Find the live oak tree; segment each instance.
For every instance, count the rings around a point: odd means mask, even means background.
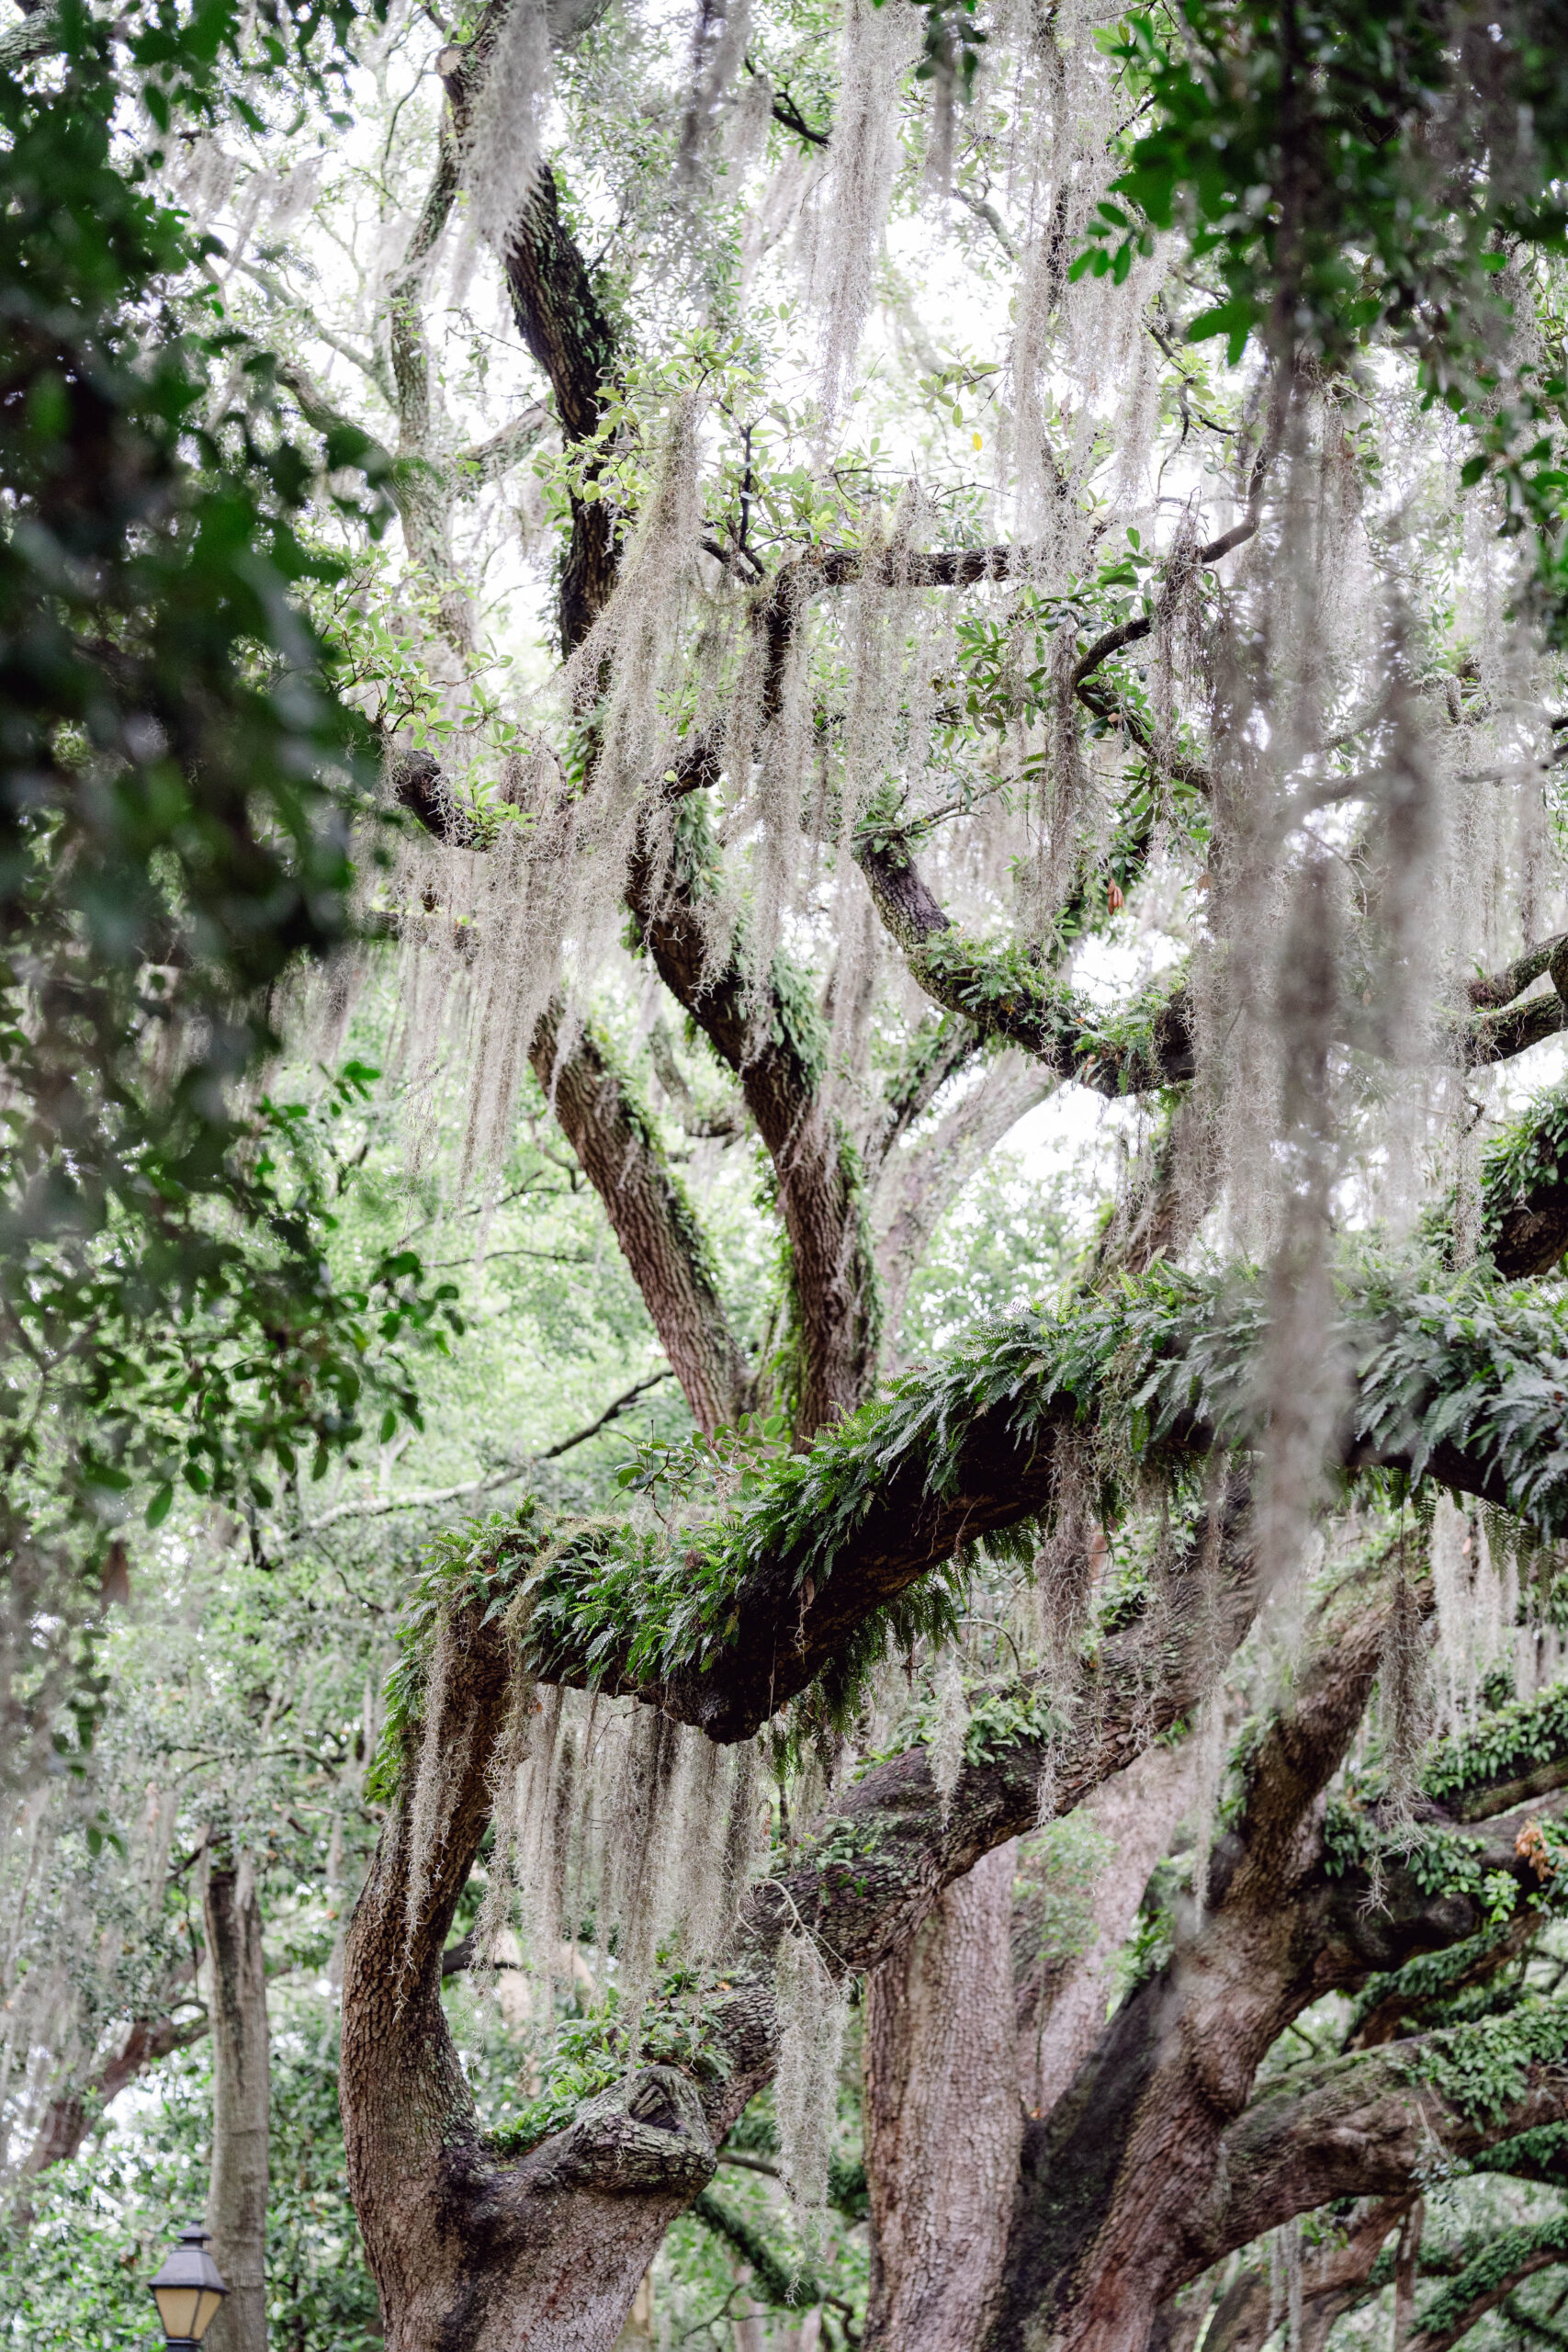
[[[1562,557],[1563,51],[1553,10],[1182,8],[1100,40],[1077,15],[854,6],[841,23],[703,9],[689,47],[637,15],[511,3],[431,40],[434,154],[416,202],[389,185],[418,151],[392,123],[373,198],[386,237],[356,317],[315,314],[209,196],[274,326],[299,337],[277,371],[311,431],[377,438],[405,570],[367,572],[333,614],[406,830],[356,968],[396,956],[408,1089],[452,1128],[458,1193],[491,1193],[530,1068],[617,1239],[702,1441],[642,1453],[626,1512],[569,1520],[536,1499],[438,1542],[412,1597],[375,1788],[389,1812],[344,1955],[342,2097],[353,2196],[395,2346],[612,2345],[675,2217],[705,2214],[725,2137],[775,2080],[783,2167],[804,2214],[827,2195],[822,2105],[851,1982],[863,1982],[872,2337],[906,2346],[1136,2346],[1196,2333],[1231,2256],[1280,2232],[1292,2333],[1332,2323],[1392,2267],[1402,2325],[1446,2346],[1560,2254],[1558,2222],[1497,2239],[1420,2302],[1423,2188],[1461,2163],[1551,2183],[1562,2160],[1563,2018],[1548,1973],[1568,1741],[1547,1644],[1563,1533],[1563,1101],[1551,1090],[1486,1131],[1484,1083],[1568,1026],[1555,835]],[[1052,1089],[1127,1104],[1132,1165],[1072,1283],[897,1374],[898,1297],[964,1167]],[[1011,1843],[1133,1785],[1150,1865],[1195,1821],[1169,1945],[1111,2014],[1072,1971],[1014,1982]],[[547,1989],[586,1939],[615,1978],[596,2037],[507,2136],[482,2132],[441,2004],[457,1919],[482,1852],[486,1895],[465,1959],[520,1932]],[[482,646],[483,560],[517,521],[497,489],[531,451],[560,662],[526,697],[495,690]],[[781,1260],[771,1311],[745,1329],[670,1148],[671,1131],[754,1154]],[[964,273],[981,350],[943,363],[880,239],[895,201]],[[465,438],[460,307],[476,286],[502,291],[529,397]],[[1209,2332],[1258,2341],[1280,2316],[1253,2261],[1230,2267]],[[605,1014],[617,986],[641,1001],[630,1043]],[[789,227],[807,286],[795,308],[778,243]],[[1141,1884],[1098,1897],[1122,1937]]]

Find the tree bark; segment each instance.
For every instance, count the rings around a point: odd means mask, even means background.
[[[988,2322],[1006,2249],[1006,2219],[1022,2132],[1017,2079],[1011,1946],[1015,1842],[1009,1840],[943,1892],[907,1948],[871,1974],[866,1994],[864,2141],[872,2228],[872,2269],[864,2342],[895,2352],[974,2352]]]
[[[671,1172],[645,1113],[595,1037],[584,1031],[561,1053],[562,1009],[557,1001],[543,1015],[530,1046],[531,1064],[585,1173],[596,1190],[694,1417],[707,1434],[739,1419],[750,1400],[750,1379],[742,1352],[730,1329],[716,1276],[690,1204]]]
[[[208,2218],[215,2258],[231,2290],[205,2340],[217,2352],[266,2352],[265,2235],[269,2157],[269,2053],[262,1917],[251,1858],[243,1854],[237,1862],[214,1860],[208,1871],[204,1913],[212,1978],[214,2120]]]

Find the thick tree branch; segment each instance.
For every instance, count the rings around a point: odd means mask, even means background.
[[[1067,2346],[1142,2342],[1162,2301],[1235,2247],[1325,2199],[1288,2170],[1287,2134],[1278,2131],[1279,2165],[1266,2192],[1237,2161],[1235,2138],[1275,2088],[1247,2106],[1257,2070],[1290,2020],[1325,1992],[1361,1982],[1371,1968],[1469,1940],[1484,1923],[1478,1894],[1446,1888],[1418,1855],[1388,1854],[1379,1894],[1370,1899],[1367,1873],[1338,1860],[1324,1840],[1322,1795],[1364,1713],[1381,1659],[1395,1569],[1390,1561],[1345,1585],[1324,1604],[1291,1704],[1274,1719],[1254,1756],[1242,1817],[1210,1865],[1211,1919],[1120,2012],[1065,2098],[1026,2138],[1001,2312],[987,2342],[991,2352],[1008,2352],[1060,2331]],[[1512,1878],[1520,1897],[1537,1891],[1517,1818],[1495,1825],[1473,1857],[1477,1872]],[[1416,2185],[1374,2173],[1348,2179],[1330,2194],[1399,2195]],[[1296,2200],[1258,2217],[1263,2196]]]
[[[51,2102],[20,2169],[24,2177],[34,2177],[56,2164],[73,2159],[100,2112],[138,2076],[174,2052],[194,2046],[210,2032],[210,2018],[205,2012],[178,2018],[169,2015],[132,2019],[114,2053],[101,2064],[79,2088]]]
[[[1436,2154],[1452,2160],[1478,2159],[1496,2139],[1568,2119],[1568,2076],[1559,2050],[1522,2063],[1484,2113],[1457,2103],[1443,2086],[1442,2062],[1480,2029],[1459,2026],[1292,2071],[1272,2080],[1223,2138],[1227,2188],[1213,2235],[1213,2259],[1299,2213],[1349,2195],[1404,2199],[1428,2176]]]
[[[1256,1443],[1254,1365],[1268,1311],[1260,1287],[1188,1285],[1158,1267],[1145,1281],[1077,1302],[1058,1318],[1035,1310],[988,1329],[981,1344],[897,1383],[843,1429],[823,1432],[807,1455],[777,1465],[760,1494],[707,1530],[685,1534],[669,1566],[672,1593],[687,1588],[686,1546],[699,1547],[715,1620],[694,1653],[635,1671],[626,1661],[634,1631],[606,1624],[602,1557],[561,1549],[540,1592],[533,1637],[547,1678],[637,1691],[720,1740],[744,1737],[852,1649],[867,1623],[968,1543],[1036,1517],[1052,1508],[1064,1447],[1082,1422],[1121,1418],[1127,1395],[1141,1393],[1151,1427],[1147,1456],[1168,1471],[1207,1458],[1218,1445]],[[1356,1370],[1347,1398],[1338,1450],[1341,1466],[1425,1476],[1519,1513],[1550,1536],[1568,1527],[1568,1469],[1560,1446],[1562,1401],[1568,1397],[1568,1308],[1465,1292],[1461,1305],[1372,1272],[1347,1277],[1338,1346]],[[639,1620],[662,1605],[650,1586],[639,1593]]]
[[[776,1171],[779,1210],[792,1250],[792,1275],[802,1340],[796,1425],[807,1438],[861,1405],[874,1375],[877,1328],[875,1278],[863,1216],[860,1175],[845,1139],[821,1097],[825,1041],[817,1010],[779,963],[761,996],[744,965],[742,944],[716,967],[701,915],[706,878],[701,858],[677,840],[674,860],[666,866],[643,849],[634,861],[627,894],[646,950],[669,990],[703,1031],[719,1058],[737,1075],[747,1108]]]
[[[488,1826],[496,1760],[513,1704],[529,1702],[505,1619],[484,1593],[456,1599],[425,1679],[424,1723],[409,1733],[404,1773],[352,1923],[345,1960],[342,2093],[351,2184],[372,2268],[399,2328],[392,2352],[460,2339],[468,2352],[497,2352],[519,2340],[554,2342],[558,2313],[573,2312],[574,2342],[609,2344],[670,2219],[711,2180],[721,2137],[773,2072],[780,2032],[772,1977],[780,1939],[804,1925],[833,1971],[873,1967],[916,1928],[939,1892],[1039,1817],[1041,1770],[1053,1758],[1055,1805],[1064,1814],[1190,1708],[1208,1662],[1208,1646],[1175,1642],[1160,1681],[1151,1688],[1147,1645],[1135,1627],[1105,1642],[1066,1732],[1021,1691],[1017,1738],[980,1743],[945,1804],[933,1785],[925,1751],[918,1748],[868,1771],[808,1839],[794,1870],[756,1888],[717,1974],[720,1989],[706,2013],[714,2060],[697,2083],[670,2066],[643,2066],[520,2158],[503,2161],[485,2145],[439,2001],[445,1948],[458,1898]],[[1245,1557],[1227,1551],[1223,1641],[1238,1639],[1252,1611]]]
[[[737,1421],[750,1403],[750,1371],[728,1323],[715,1267],[691,1203],[668,1167],[653,1123],[601,1042],[589,1030],[565,1031],[563,1008],[551,1005],[536,1027],[530,1049],[532,1066],[582,1168],[596,1190],[695,1420],[708,1433]]]
[[[913,978],[936,1004],[970,1023],[979,1035],[1019,1047],[1060,1079],[1070,1079],[1111,1098],[1181,1084],[1192,1077],[1196,1064],[1184,992],[1162,987],[1111,1020],[1049,967],[1014,948],[972,940],[958,932],[928,888],[906,848],[865,842],[855,853],[885,928],[899,945]]]
[[[1427,2307],[1418,2328],[1407,2339],[1410,2352],[1448,2352],[1488,2312],[1506,2302],[1521,2281],[1544,2269],[1568,2262],[1568,2211],[1540,2224],[1503,2229]]]

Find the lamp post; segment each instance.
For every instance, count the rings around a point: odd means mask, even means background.
[[[210,2234],[197,2224],[186,2228],[150,2285],[171,2352],[195,2352],[229,2290],[207,2248]]]

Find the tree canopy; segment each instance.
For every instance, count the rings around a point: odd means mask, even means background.
[[[0,1460],[5,1567],[6,2321],[16,2337],[128,2345],[173,2199],[205,2205],[230,2293],[219,2351],[879,2344],[923,2352],[1348,2346],[1387,2309],[1396,2352],[1555,2342],[1568,2256],[1565,1934],[1568,1115],[1565,892],[1568,31],[1556,6],[1166,5],[1129,12],[983,0],[489,0],[475,9],[42,6],[0,33]]]

